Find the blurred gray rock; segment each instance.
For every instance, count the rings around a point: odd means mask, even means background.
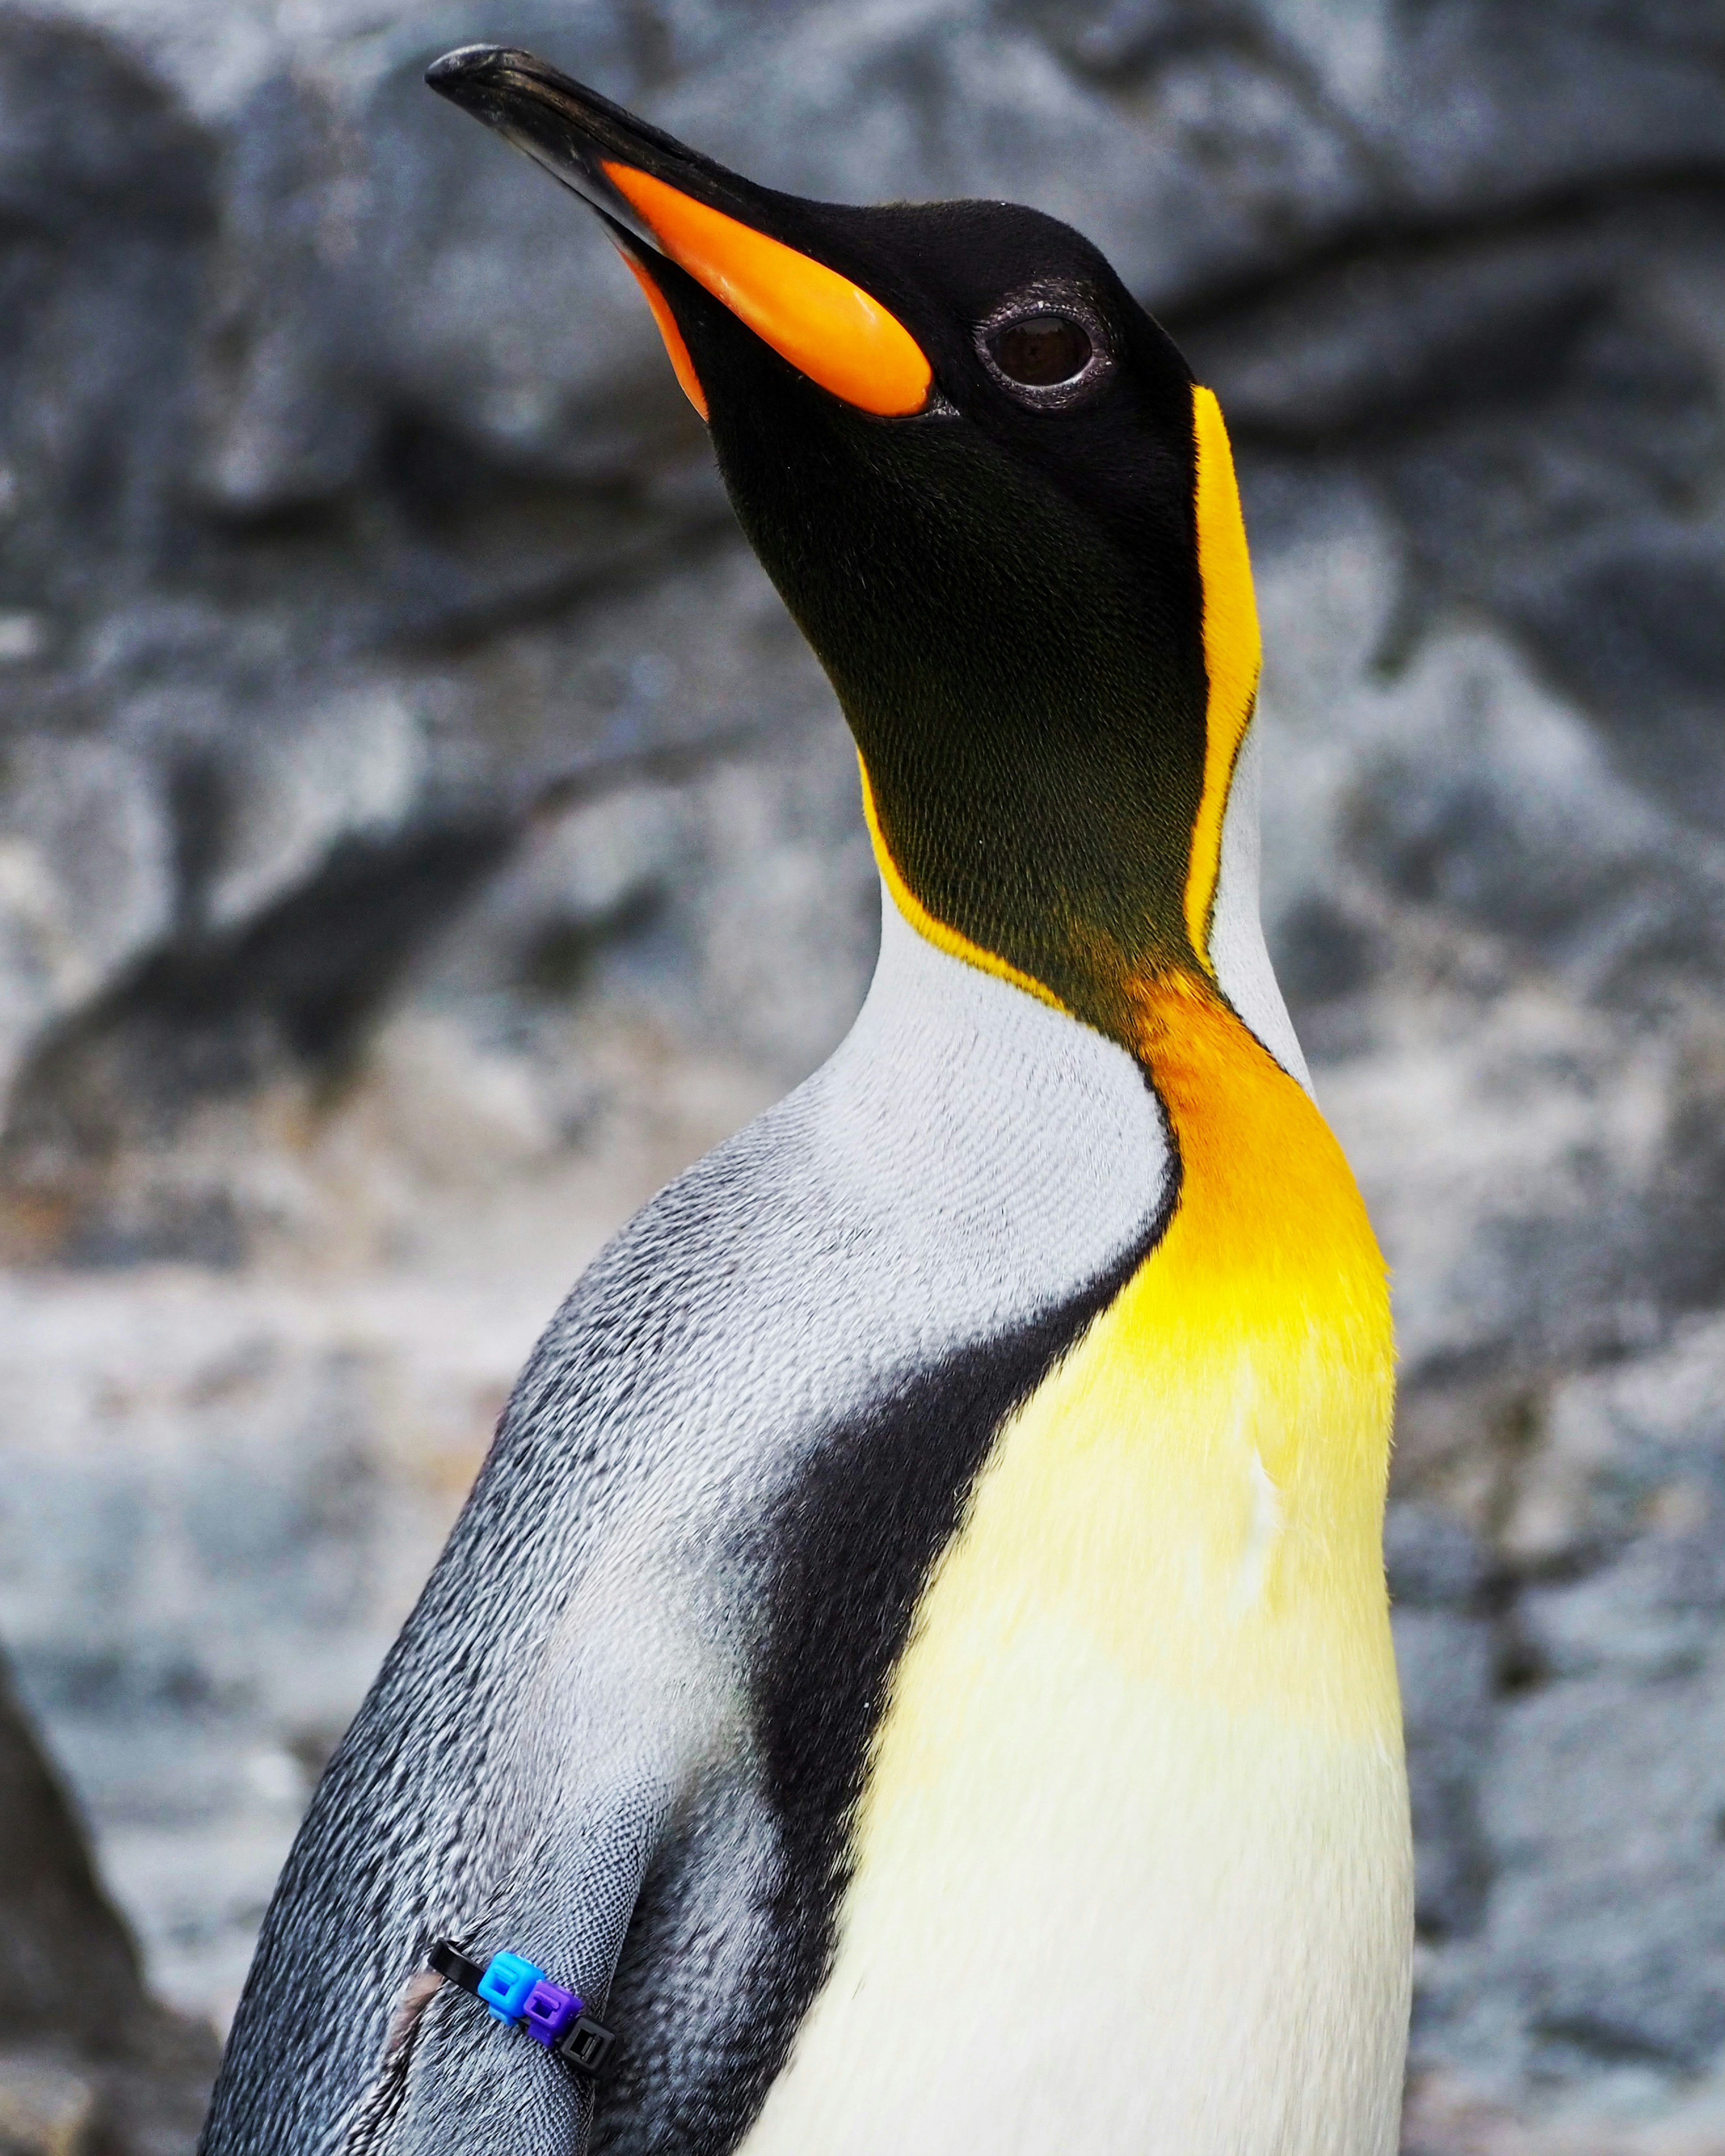
[[[1476,1544],[1454,1518],[1408,1504],[1394,1512],[1388,1548],[1409,1707],[1423,1923],[1435,1942],[1416,2020],[1415,2064],[1430,2075],[1463,2070],[1493,2094],[1592,2087],[1607,2116],[1645,2121],[1716,2062],[1725,2043],[1725,1327],[1716,1317],[1681,1324],[1663,1349],[1557,1381],[1513,1432],[1498,1486],[1480,1507],[1496,1531],[1497,1564],[1483,1570]],[[1458,1876],[1478,1890],[1456,1924]]]
[[[0,1672],[0,2007],[8,2034],[85,2051],[126,2043],[147,2010],[131,1943],[100,1889],[73,1815],[3,1675]]]
[[[182,2156],[192,2148],[217,2057],[213,2031],[163,2010],[146,1992],[131,1938],[99,1884],[77,1820],[0,1667],[0,2010],[6,2032],[0,2054],[0,2148],[9,2156]]]
[[[1410,2148],[1659,2156],[1725,2146],[1718,1705],[1725,1642],[1725,15],[1714,0],[1502,8],[1479,0],[930,0],[887,8],[705,0],[406,6],[402,0],[72,0],[54,13],[0,17],[0,1233],[15,1258],[0,1436],[0,1630],[97,1820],[105,1860],[174,1998],[221,2008],[304,1791],[456,1505],[510,1372],[567,1277],[654,1183],[817,1061],[849,1023],[871,960],[874,891],[849,747],[822,678],[742,546],[631,282],[574,206],[419,87],[425,59],[470,37],[524,41],[762,179],[834,197],[1014,195],[1083,225],[1174,330],[1231,417],[1266,616],[1266,916],[1322,1099],[1358,1165],[1395,1271],[1404,1381],[1389,1553],[1414,1777],[1422,1949]],[[84,2132],[75,2087],[20,2094],[38,2142]]]
[[[1452,1515],[1406,1502],[1392,1509],[1386,1527],[1386,1559],[1398,1661],[1403,1685],[1416,1856],[1416,1917],[1420,1933],[1430,1940],[1463,1938],[1478,1929],[1491,1882],[1491,1859],[1479,1811],[1481,1784],[1490,1754],[1498,1675],[1497,1630],[1491,1620],[1486,1563],[1476,1537]]]

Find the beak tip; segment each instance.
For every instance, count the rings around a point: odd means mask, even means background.
[[[454,49],[433,61],[425,70],[424,81],[429,88],[458,103],[465,103],[472,92],[484,86],[499,61],[511,56],[506,49],[488,44],[471,44]]]

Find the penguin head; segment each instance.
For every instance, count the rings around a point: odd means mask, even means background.
[[[523,52],[470,46],[434,63],[427,81],[537,161],[598,212],[644,290],[684,388],[708,422],[721,472],[744,531],[826,670],[856,740],[876,852],[890,889],[925,934],[1131,1045],[1142,985],[1173,971],[1209,980],[1208,937],[1229,784],[1255,689],[1259,648],[1246,548],[1225,434],[1215,403],[1096,248],[1068,226],[1029,208],[989,201],[857,207],[813,203],[747,182]]]

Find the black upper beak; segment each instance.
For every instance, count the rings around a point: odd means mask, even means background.
[[[525,50],[484,45],[458,48],[434,61],[425,72],[427,85],[484,122],[645,247],[660,252],[659,240],[603,169],[607,158],[647,172],[694,198],[750,223],[759,223],[765,190],[757,189]]]
[[[440,58],[427,72],[429,85],[485,122],[593,206],[629,252],[674,264],[800,373],[859,408],[881,416],[904,416],[926,408],[932,380],[931,361],[897,312],[892,264],[851,244],[873,213],[810,203],[754,185],[687,148],[526,52],[475,45]],[[674,361],[687,362],[680,330],[665,331]],[[649,285],[658,305],[668,306],[655,272]]]

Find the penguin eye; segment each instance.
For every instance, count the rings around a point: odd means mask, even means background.
[[[997,369],[1010,382],[1029,388],[1051,388],[1070,382],[1083,371],[1092,356],[1092,338],[1081,323],[1067,315],[1042,312],[1020,317],[994,330],[987,338],[987,350]]]

